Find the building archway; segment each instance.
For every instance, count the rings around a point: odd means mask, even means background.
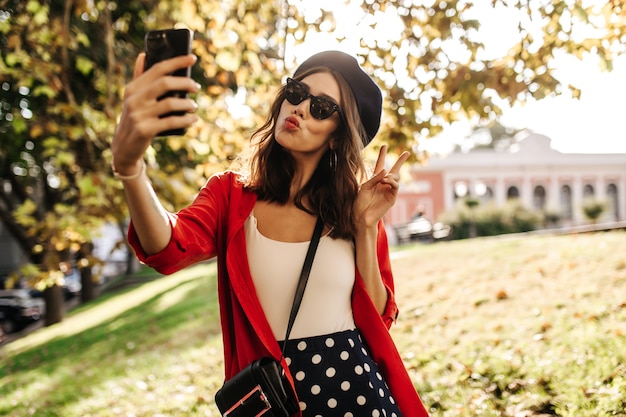
[[[520,195],[519,190],[516,186],[510,186],[507,190],[507,200],[519,199]]]
[[[541,185],[539,185],[534,188],[533,195],[533,205],[534,209],[541,211],[545,209],[546,205],[546,192],[545,188]]]
[[[617,185],[612,183],[608,184],[606,192],[607,198],[607,206],[609,214],[613,220],[618,221],[620,220],[619,199],[619,195]]]
[[[564,220],[573,220],[573,211],[572,192],[572,188],[568,185],[563,185],[560,190],[560,207],[561,215]]]

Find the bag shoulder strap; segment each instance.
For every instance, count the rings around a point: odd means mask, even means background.
[[[289,318],[285,337],[283,342],[282,351],[282,355],[284,355],[285,346],[290,334],[298,312],[308,280],[309,275],[322,231],[324,224],[320,217],[318,217],[314,231],[308,249],[297,287],[292,306]]]

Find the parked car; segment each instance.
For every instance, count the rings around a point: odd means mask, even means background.
[[[403,243],[418,241],[423,242],[432,242],[447,239],[450,235],[451,230],[450,226],[438,222],[433,224],[429,219],[421,215],[416,215],[407,223],[395,226],[395,230],[398,242]]]
[[[29,291],[25,289],[13,289],[9,290],[0,290],[0,325],[5,333],[11,333],[21,330],[28,325],[42,318],[45,314],[45,301],[41,298],[32,297]]]
[[[435,241],[444,240],[450,240],[452,237],[452,226],[439,222],[438,222],[433,225],[433,238]]]

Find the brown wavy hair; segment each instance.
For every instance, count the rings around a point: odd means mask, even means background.
[[[354,239],[356,232],[356,227],[353,212],[353,204],[356,198],[360,184],[366,177],[366,169],[362,156],[363,138],[367,135],[361,122],[355,98],[348,84],[340,74],[326,67],[315,67],[304,72],[295,79],[301,80],[314,73],[324,72],[332,74],[339,86],[342,106],[339,125],[332,135],[334,139],[334,146],[325,152],[310,180],[294,197],[294,204],[300,209],[313,215],[319,215],[327,226],[331,229],[330,235],[334,238]],[[295,161],[288,151],[276,142],[274,134],[276,123],[285,95],[283,86],[278,92],[271,106],[270,113],[264,124],[253,133],[248,155],[237,162],[248,174],[241,177],[243,184],[257,194],[260,200],[283,204],[289,201],[291,184],[295,169]]]

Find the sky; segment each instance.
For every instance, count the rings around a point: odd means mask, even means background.
[[[526,128],[550,138],[552,147],[562,153],[626,153],[626,56],[622,56],[615,62],[613,71],[609,73],[600,71],[597,62],[591,59],[582,63],[574,58],[562,59],[558,77],[564,85],[571,84],[575,85],[582,90],[580,99],[574,99],[565,94],[536,101],[532,100],[524,105],[517,105],[505,111],[501,121],[503,125],[518,128]],[[431,151],[445,153],[454,139],[467,134],[468,125],[460,124],[449,129],[439,137],[428,141],[425,146]]]
[[[505,111],[501,121],[503,125],[518,128],[526,128],[549,137],[553,148],[563,153],[626,153],[626,135],[623,122],[626,116],[626,56],[622,56],[614,62],[614,68],[610,73],[601,71],[598,58],[587,56],[582,61],[572,56],[563,55],[553,60],[554,76],[565,86],[572,84],[581,90],[581,98],[573,99],[567,90],[560,96],[546,98],[538,101],[532,100],[523,105],[517,105]],[[527,16],[520,15],[517,9],[500,7],[495,9],[485,6],[489,2],[478,0],[474,4],[479,5],[473,17],[479,19],[481,26],[480,31],[482,40],[493,56],[504,56],[508,49],[519,37],[517,25],[520,20],[528,23]],[[449,138],[467,131],[467,126],[459,126],[449,130],[437,141],[444,150]],[[538,27],[533,34],[536,39],[541,39],[542,33]],[[582,37],[590,35],[578,29],[573,33]],[[596,5],[604,3],[594,0],[589,0],[587,5]]]
[[[572,84],[581,90],[581,97],[573,100],[567,91],[560,96],[547,98],[537,101],[531,100],[523,105],[518,105],[506,110],[501,120],[502,125],[518,128],[526,128],[550,138],[554,149],[566,153],[626,153],[626,73],[626,55],[615,60],[613,72],[601,72],[597,59],[588,56],[582,61],[570,56],[564,56],[554,60],[555,76],[564,85]],[[478,18],[481,23],[480,38],[487,46],[490,54],[502,56],[519,36],[517,29],[518,13],[513,9],[491,9],[487,0],[477,0],[476,4],[481,5],[473,17]],[[348,39],[352,33],[356,37],[339,45],[328,35],[311,36],[310,47],[300,51],[296,59],[300,62],[312,53],[335,46],[347,52],[358,45],[360,35],[358,27],[367,23],[351,1],[341,2],[334,0],[317,0],[312,3],[303,1],[304,8],[313,3],[312,13],[322,4],[332,4],[335,9],[335,15],[342,24],[337,30]],[[446,153],[452,148],[453,142],[468,135],[470,128],[469,123],[460,123],[449,128],[441,135],[423,142],[426,149],[436,153]],[[398,16],[391,14],[384,16],[376,16],[377,21],[382,17],[385,21],[386,30],[377,30],[377,42],[385,41],[383,36],[395,36],[400,25],[393,26]],[[542,34],[536,33],[537,39]]]
[[[626,56],[622,56],[615,64],[613,71],[609,73],[600,71],[597,62],[590,60],[583,63],[573,58],[564,61],[562,71],[564,84],[570,83],[582,89],[581,99],[576,100],[565,96],[546,99],[513,109],[503,118],[503,122],[510,121],[511,125],[526,126],[538,133],[544,134],[552,139],[552,146],[562,152],[587,153],[626,153]]]

